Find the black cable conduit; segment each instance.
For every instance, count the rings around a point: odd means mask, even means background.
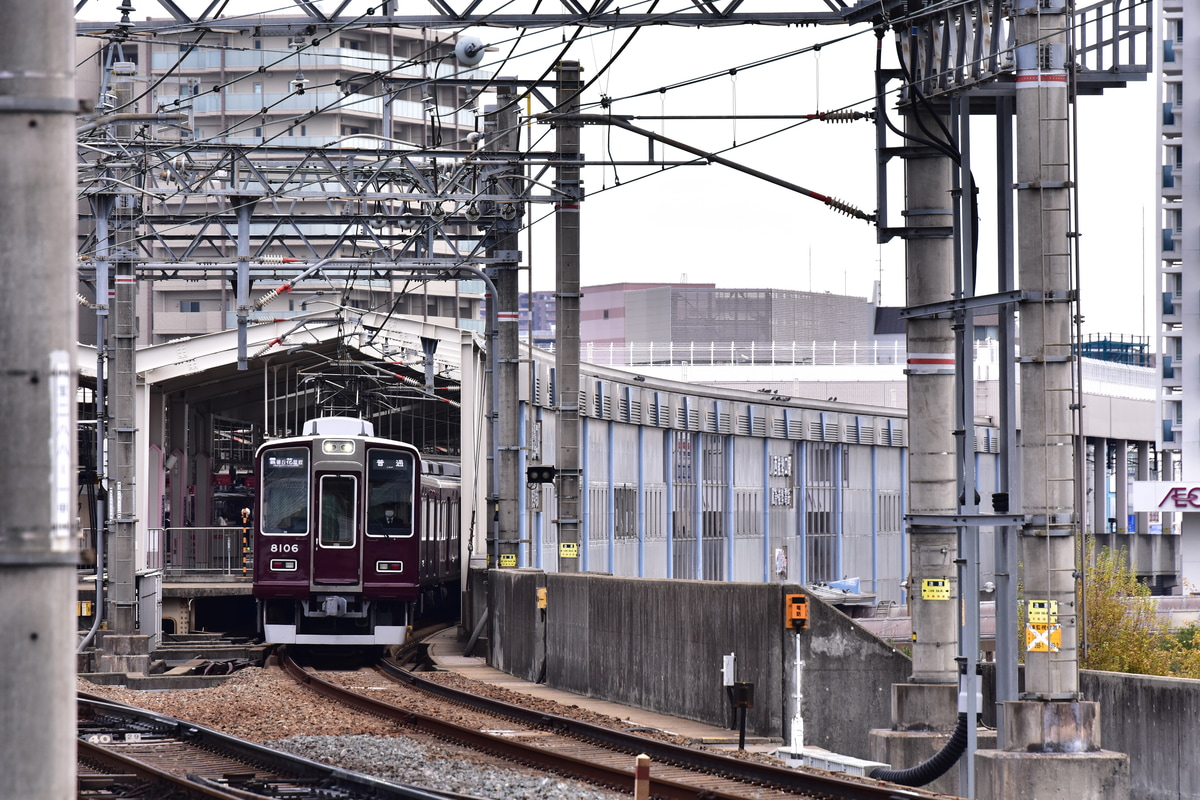
[[[966,748],[968,716],[964,711],[958,714],[957,725],[951,737],[941,749],[929,759],[922,763],[906,769],[892,769],[881,767],[872,770],[868,777],[906,786],[924,786],[940,777],[959,760]]]

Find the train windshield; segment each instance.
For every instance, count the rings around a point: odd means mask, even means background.
[[[262,460],[261,492],[262,504],[260,519],[262,532],[266,534],[303,534],[308,532],[309,478],[308,466],[309,456],[306,448],[281,448],[264,453]]]
[[[414,457],[408,453],[374,448],[367,451],[367,534],[373,536],[395,536],[404,537],[412,535],[412,511],[415,488]]]

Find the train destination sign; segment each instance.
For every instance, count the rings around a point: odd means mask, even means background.
[[[1177,512],[1200,511],[1200,483],[1153,481],[1143,481],[1131,483],[1130,502],[1132,510],[1142,512],[1154,511]]]

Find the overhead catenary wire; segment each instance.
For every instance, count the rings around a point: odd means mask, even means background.
[[[610,57],[609,63],[610,65],[615,62],[617,57],[623,52],[626,46],[628,46],[629,42],[632,41],[633,36],[631,35],[625,42],[622,46],[620,50],[617,51],[611,59]],[[822,195],[818,196],[823,200],[827,196]],[[633,33],[636,33],[639,28],[635,28]],[[759,63],[765,63],[761,59]],[[315,109],[314,111],[310,113],[316,113]],[[817,196],[816,193],[813,193],[814,196]],[[594,82],[595,78],[594,80],[588,83]],[[766,138],[765,136],[760,138]],[[554,65],[551,65],[551,69],[552,67]],[[606,65],[606,69],[607,67],[609,65]],[[235,125],[234,127],[236,127],[236,123]],[[841,37],[844,38],[846,37]],[[598,77],[600,76],[595,76]]]

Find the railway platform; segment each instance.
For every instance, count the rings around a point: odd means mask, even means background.
[[[595,713],[629,721],[631,728],[648,728],[684,737],[693,745],[703,745],[716,748],[738,749],[740,732],[691,720],[675,717],[553,688],[521,679],[487,665],[484,658],[464,655],[465,642],[459,640],[456,629],[450,628],[436,634],[428,640],[428,655],[439,669],[454,672],[470,679],[541,699],[554,701],[566,706],[576,706]],[[768,753],[782,746],[783,742],[779,739],[746,735],[745,750]]]

